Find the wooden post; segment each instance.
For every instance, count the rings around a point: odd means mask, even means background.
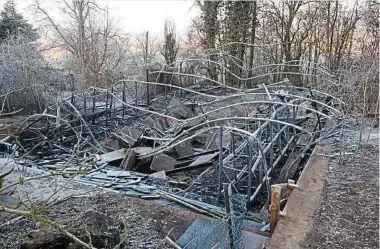
[[[270,217],[270,232],[273,233],[278,222],[279,218],[280,208],[281,190],[281,186],[272,185],[271,188],[271,203],[269,207]]]
[[[146,37],[145,44],[145,53],[144,62],[145,66],[147,65],[148,61],[148,54],[149,40],[149,36],[148,31],[146,31],[146,35],[145,39]]]
[[[149,84],[146,84],[146,88],[147,94],[146,92],[147,96],[147,105],[148,107],[150,103],[149,88]],[[146,69],[146,82],[149,82],[149,71],[150,70]]]
[[[171,73],[170,82],[169,93],[171,93],[172,92],[173,78],[174,77],[173,72],[169,72]],[[174,68],[170,68],[169,66],[168,71],[170,70],[174,70]]]
[[[290,199],[289,198],[293,190],[295,183],[295,182],[296,181],[292,180],[289,179],[287,184],[286,191],[286,199]]]

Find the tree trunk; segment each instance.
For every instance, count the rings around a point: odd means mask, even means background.
[[[216,61],[217,57],[212,53],[214,53],[216,37],[217,36],[218,28],[217,22],[218,12],[219,1],[205,1],[204,3],[203,10],[205,18],[204,20],[205,30],[205,41],[206,49],[207,49],[211,50],[210,61]],[[215,63],[210,63],[210,65],[208,68],[208,77],[213,80],[217,81],[218,79],[217,69]]]
[[[251,45],[250,49],[249,66],[248,78],[251,78],[253,74],[252,70],[253,66],[254,56],[254,48],[256,32],[257,14],[257,1],[255,0],[252,4],[252,16],[250,40]],[[252,88],[254,84],[253,80],[250,80],[249,83],[248,87],[251,88]]]

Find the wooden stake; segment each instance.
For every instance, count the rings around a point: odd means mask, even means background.
[[[147,96],[147,106],[151,105],[150,104],[149,99],[150,98],[149,93],[149,84],[146,84],[146,88],[147,94],[146,92]],[[149,82],[149,71],[150,70],[146,69],[146,81]]]
[[[292,180],[289,179],[287,184],[286,193],[286,199],[290,199],[289,198],[293,190],[295,182],[296,181]]]
[[[271,205],[269,206],[270,218],[270,232],[273,233],[278,222],[279,218],[280,207],[281,191],[281,186],[277,186],[273,185],[271,187]]]

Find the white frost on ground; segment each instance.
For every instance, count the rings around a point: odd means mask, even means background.
[[[76,176],[65,178],[62,176],[50,176],[27,181],[28,177],[34,177],[48,174],[49,172],[41,170],[35,167],[28,167],[19,165],[14,162],[14,160],[6,158],[0,158],[0,172],[5,172],[12,168],[14,169],[11,174],[5,177],[3,184],[3,188],[14,183],[19,182],[24,178],[24,184],[17,184],[16,186],[6,190],[6,191],[13,190],[12,196],[17,198],[24,202],[43,202],[48,200],[49,202],[64,199],[70,196],[89,196],[96,195],[104,191],[93,187],[75,182]]]

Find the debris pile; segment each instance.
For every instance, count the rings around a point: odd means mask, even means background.
[[[239,231],[246,216],[268,204],[271,184],[276,183],[280,171],[286,172],[284,178],[293,179],[299,167],[300,158],[305,159],[321,136],[326,120],[333,120],[333,128],[339,127],[334,118],[341,115],[339,108],[342,102],[326,93],[294,87],[287,81],[281,83],[245,90],[220,86],[214,87],[206,83],[186,88],[170,85],[175,91],[150,99],[147,95],[145,100],[139,99],[136,90],[134,97],[124,80],[108,89],[95,88],[87,92],[58,101],[40,114],[32,115],[23,120],[15,134],[0,141],[15,157],[19,164],[37,167],[47,171],[66,173],[77,173],[75,181],[107,189],[126,195],[146,199],[166,199],[216,219],[226,218],[226,214],[220,207],[229,207],[227,214],[230,223],[235,204],[245,207],[235,229]],[[286,164],[289,169],[282,167],[295,150],[297,154],[295,161]],[[239,195],[238,204],[232,201],[232,195]],[[220,234],[229,233],[222,224]],[[181,243],[186,244],[189,239],[184,237]],[[138,82],[142,85],[151,82]],[[327,137],[332,134],[324,131]],[[195,241],[193,247],[199,242]]]
[[[210,183],[218,188],[215,194],[218,200],[222,193],[222,183],[233,182],[238,192],[244,191],[251,203],[262,187],[268,183],[271,171],[284,159],[290,148],[294,147],[299,136],[310,137],[312,141],[322,128],[320,122],[340,112],[335,107],[339,101],[324,93],[297,89],[287,82],[236,92],[227,87],[212,87],[207,83],[172,92],[165,96],[159,95],[153,99],[149,99],[149,106],[129,92],[126,82],[120,82],[108,89],[95,88],[82,94],[73,95],[69,98],[58,101],[42,113],[27,117],[20,125],[15,135],[17,139],[11,144],[12,135],[3,141],[19,158],[19,164],[39,167],[48,170],[69,172],[86,170],[89,174],[82,177],[82,181],[91,181],[118,188],[125,178],[133,179],[129,185],[134,185],[141,177],[140,173],[164,179],[168,176],[199,169],[203,170],[214,165],[216,182]],[[132,173],[111,174],[110,165]],[[199,184],[199,182],[187,183],[187,187]],[[253,184],[258,185],[253,192]],[[320,125],[315,128],[315,122]]]

